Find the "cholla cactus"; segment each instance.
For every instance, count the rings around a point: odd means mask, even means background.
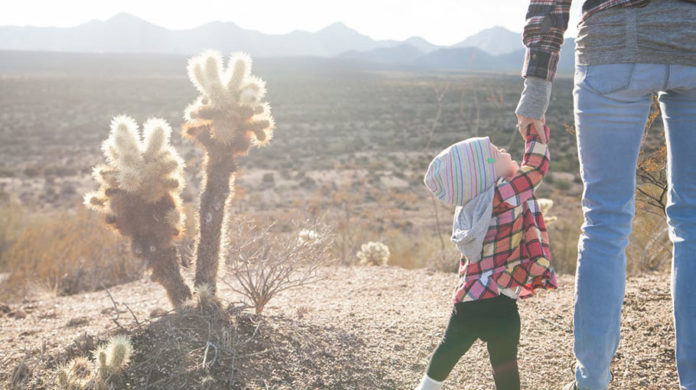
[[[93,167],[93,176],[100,185],[98,190],[85,195],[84,204],[89,208],[105,214],[107,224],[121,234],[131,238],[134,253],[145,258],[153,271],[151,278],[164,286],[173,305],[177,306],[192,295],[180,275],[178,256],[173,240],[182,237],[184,229],[184,216],[180,194],[184,185],[183,170],[184,163],[170,143],[171,129],[165,120],[159,119],[150,119],[144,123],[144,140],[141,141],[137,123],[129,116],[116,116],[111,123],[110,136],[101,144],[107,162]]]
[[[227,155],[246,154],[252,144],[263,145],[269,142],[272,137],[274,122],[270,112],[270,106],[262,101],[266,94],[265,82],[257,77],[250,75],[251,65],[251,58],[243,53],[238,53],[231,58],[227,68],[222,70],[222,58],[217,51],[208,51],[190,59],[188,65],[188,74],[191,81],[201,94],[185,111],[185,134],[202,142],[212,142],[223,146]]]
[[[388,246],[380,242],[369,242],[362,245],[360,250],[357,254],[359,261],[359,265],[386,265],[388,261],[390,254]]]
[[[62,367],[58,368],[58,384],[62,389],[71,390],[78,390],[86,388],[92,379],[92,365],[89,360],[83,357],[79,357],[72,360]]]
[[[314,242],[319,239],[319,235],[316,231],[308,229],[302,229],[298,234],[298,243],[301,244],[310,244]]]
[[[120,335],[112,337],[106,345],[102,345],[94,351],[93,356],[96,370],[95,377],[95,388],[102,388],[106,389],[106,384],[109,377],[125,368],[129,362],[133,350],[130,338],[126,336]]]
[[[269,105],[262,101],[265,95],[265,84],[261,79],[250,75],[251,59],[245,54],[237,54],[232,57],[226,69],[223,69],[221,55],[214,51],[208,51],[198,56],[191,58],[188,64],[189,78],[201,94],[185,111],[186,123],[182,127],[183,136],[195,140],[205,150],[204,169],[199,217],[200,235],[196,249],[196,266],[195,285],[207,284],[214,296],[216,289],[224,214],[237,168],[235,156],[247,154],[252,145],[262,146],[268,143],[272,136],[274,124]]]
[[[554,203],[553,200],[545,198],[539,198],[541,199],[537,199],[537,204],[538,203],[541,210],[542,215],[544,216],[544,220],[546,224],[548,224],[553,222],[557,220],[557,216],[549,216],[548,213],[551,208],[552,208]]]
[[[110,339],[108,343],[97,348],[93,353],[93,363],[83,357],[79,357],[70,361],[68,364],[60,368],[58,372],[58,384],[62,389],[71,390],[93,389],[98,390],[106,390],[110,376],[124,369],[129,362],[133,348],[129,337],[125,336],[115,336]]]

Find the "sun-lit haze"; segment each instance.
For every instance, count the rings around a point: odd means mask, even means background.
[[[0,25],[37,26],[73,26],[95,19],[104,20],[120,12],[130,13],[157,25],[172,29],[186,29],[213,21],[233,22],[244,28],[274,34],[286,33],[294,30],[315,31],[335,22],[342,22],[354,29],[375,39],[391,39],[402,40],[412,36],[419,36],[439,45],[453,44],[488,27],[499,25],[516,32],[523,31],[528,0],[365,0],[298,0],[294,1],[270,0],[240,1],[202,0],[191,2],[152,0],[93,1],[85,0],[44,1],[27,0],[16,2],[5,2],[0,18]],[[575,26],[579,20],[581,1],[576,0],[571,11],[571,18],[566,36],[575,36]]]

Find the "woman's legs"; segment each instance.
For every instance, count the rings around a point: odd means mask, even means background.
[[[669,89],[659,95],[667,142],[668,152],[667,158],[668,198],[666,210],[670,235],[673,245],[672,293],[673,297],[676,338],[676,351],[677,365],[681,389],[696,389],[696,195],[696,67],[671,65]]]
[[[634,212],[637,158],[651,102],[650,94],[661,87],[659,80],[665,75],[666,65],[638,64],[576,66],[574,98],[576,132],[581,175],[584,185],[582,200],[584,222],[578,244],[578,262],[576,276],[576,296],[574,319],[575,344],[574,350],[577,360],[576,379],[579,389],[606,389],[610,381],[609,367],[619,342],[620,318],[625,288],[625,251],[631,231]]]

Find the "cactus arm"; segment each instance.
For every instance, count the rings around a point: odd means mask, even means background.
[[[179,254],[175,246],[162,249],[156,249],[149,257],[149,263],[152,268],[152,274],[151,279],[161,284],[165,289],[169,299],[174,307],[179,306],[192,297],[190,289],[184,280],[180,272],[179,261]]]
[[[211,293],[215,295],[220,252],[221,231],[223,220],[225,203],[231,192],[231,181],[235,179],[233,175],[236,170],[236,165],[233,158],[222,158],[218,156],[208,156],[206,164],[206,171],[204,189],[201,195],[199,223],[200,237],[197,248],[196,271],[194,285],[199,286],[205,283],[210,287]],[[216,149],[209,149],[209,153],[214,151]]]

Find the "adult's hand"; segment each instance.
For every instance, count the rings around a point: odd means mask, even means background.
[[[535,119],[523,116],[516,114],[518,121],[518,130],[523,138],[524,140],[526,136],[526,130],[529,125],[532,124],[532,131],[536,133],[539,137],[542,143],[547,143],[546,135],[544,130],[545,120],[545,115],[542,115],[541,119]]]

